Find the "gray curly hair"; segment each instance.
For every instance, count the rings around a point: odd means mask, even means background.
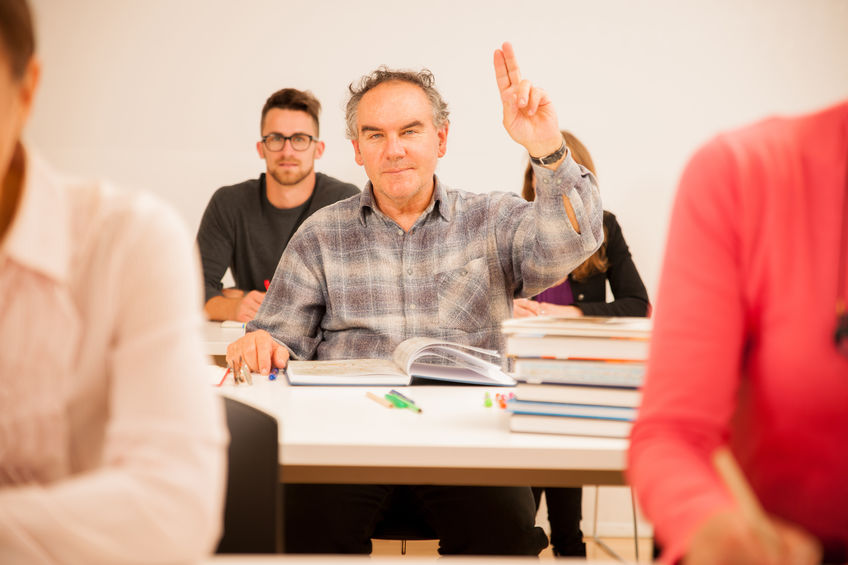
[[[391,69],[385,66],[381,66],[371,73],[360,78],[357,84],[351,83],[348,88],[350,93],[346,106],[346,135],[348,139],[355,140],[358,134],[357,127],[358,106],[364,94],[381,84],[386,82],[399,81],[410,83],[422,89],[431,105],[433,113],[433,124],[438,129],[448,122],[449,111],[446,103],[435,87],[435,79],[431,71],[425,68],[419,71]]]

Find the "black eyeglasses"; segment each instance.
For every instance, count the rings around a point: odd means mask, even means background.
[[[296,151],[303,151],[307,149],[313,141],[318,141],[313,136],[303,133],[296,133],[290,136],[285,136],[278,133],[272,133],[262,137],[262,142],[269,151],[281,151],[284,147],[287,140],[290,141],[292,148]]]

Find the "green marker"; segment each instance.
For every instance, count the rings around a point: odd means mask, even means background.
[[[421,409],[413,403],[407,401],[391,393],[386,393],[384,398],[393,404],[396,408],[407,408],[417,413],[421,413]]]

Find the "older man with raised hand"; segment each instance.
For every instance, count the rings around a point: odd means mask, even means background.
[[[528,203],[514,193],[473,194],[448,188],[434,173],[439,159],[446,154],[449,113],[429,71],[413,72],[380,68],[350,87],[346,126],[358,164],[363,165],[370,180],[361,196],[325,207],[305,222],[284,253],[267,296],[245,336],[228,347],[227,362],[267,374],[272,366],[284,367],[289,359],[331,359],[357,357],[389,357],[396,344],[411,336],[431,336],[488,348],[501,347],[500,322],[511,316],[513,297],[532,296],[556,283],[597,249],[602,240],[602,208],[593,175],[573,161],[563,142],[554,106],[543,91],[523,78],[510,43],[495,51],[494,68],[503,106],[503,123],[510,136],[529,151],[539,183],[537,200]],[[294,552],[370,552],[374,526],[398,496],[414,505],[440,536],[440,553],[493,554],[536,554],[547,545],[543,532],[534,525],[534,503],[529,488],[359,485],[291,485],[286,492],[286,548]]]

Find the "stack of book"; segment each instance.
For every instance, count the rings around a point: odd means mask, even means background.
[[[513,319],[503,322],[503,329],[511,372],[518,382],[514,398],[507,403],[507,409],[511,412],[510,425],[512,431],[624,438],[628,437],[640,403],[652,323],[648,318],[601,317],[567,318],[538,317]]]

